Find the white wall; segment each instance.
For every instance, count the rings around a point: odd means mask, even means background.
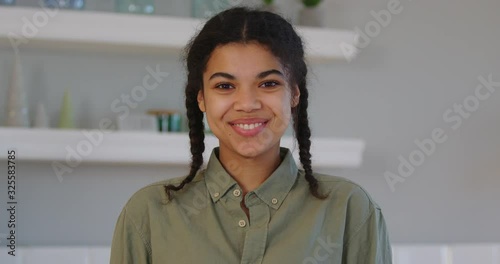
[[[495,0],[461,1],[401,1],[403,9],[360,53],[355,61],[311,66],[311,122],[314,136],[362,137],[368,142],[363,167],[356,170],[328,171],[356,181],[365,187],[383,208],[392,240],[397,243],[500,242],[500,212],[498,208],[500,177],[500,141],[495,136],[500,134],[500,95],[493,93],[489,99],[481,101],[479,107],[454,131],[442,115],[456,103],[462,103],[479,84],[478,77],[491,75],[494,81],[500,82],[500,37],[498,33],[500,2]],[[108,245],[119,210],[131,194],[140,187],[156,180],[183,175],[188,168],[81,165],[60,183],[47,163],[21,163],[18,170],[19,224],[19,243],[26,245]],[[169,79],[140,105],[137,110],[165,106],[182,109],[182,87],[185,77],[176,55],[168,54],[161,58],[149,55],[124,55],[25,50],[22,58],[30,104],[33,108],[38,101],[46,103],[54,126],[63,89],[72,87],[77,121],[81,127],[92,127],[101,117],[114,117],[109,107],[112,100],[129,91],[143,77],[146,66],[159,64],[171,73]],[[327,26],[351,29],[355,27],[363,28],[374,19],[370,12],[386,9],[388,1],[340,1],[326,0],[323,4],[327,11]],[[383,176],[386,171],[396,172],[399,164],[398,156],[408,157],[417,148],[413,140],[429,138],[435,128],[442,128],[447,138],[408,178],[391,192]],[[2,49],[0,53],[0,117],[5,115],[4,97],[13,58],[10,50]],[[0,200],[3,207],[6,197],[6,172],[3,168],[0,172]],[[189,14],[189,9],[180,4],[174,4],[162,13]],[[2,208],[0,216],[0,233],[6,233],[6,214]],[[284,7],[287,1],[281,0],[279,4]]]

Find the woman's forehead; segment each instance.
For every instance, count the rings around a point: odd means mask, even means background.
[[[212,53],[208,61],[205,73],[221,71],[231,71],[234,73],[258,73],[272,69],[275,69],[283,72],[283,68],[279,59],[273,55],[267,47],[263,45],[255,43],[250,43],[246,44],[240,43],[231,43],[216,47]]]

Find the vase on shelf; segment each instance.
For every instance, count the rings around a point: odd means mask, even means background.
[[[30,126],[29,122],[28,109],[26,102],[26,96],[23,85],[22,78],[22,72],[20,60],[18,52],[15,52],[14,66],[12,71],[11,82],[7,92],[7,104],[6,112],[7,116],[6,121],[6,126],[15,127],[28,127]]]
[[[67,9],[82,10],[85,8],[85,0],[44,0],[44,4],[46,7],[53,8]]]
[[[144,14],[154,14],[155,12],[155,4],[154,0],[116,0],[115,5],[116,11],[122,13]]]
[[[313,27],[324,27],[324,9],[317,6],[321,3],[321,0],[302,0],[303,6],[299,12],[298,21],[299,25]]]
[[[70,90],[66,89],[63,96],[62,103],[60,111],[60,115],[58,127],[64,129],[71,129],[75,128],[75,125],[73,115],[73,110],[72,103],[70,95]]]
[[[4,5],[9,6],[15,5],[16,1],[14,0],[0,0],[0,5]]]
[[[49,119],[47,114],[45,108],[44,104],[40,103],[38,103],[34,121],[33,123],[33,127],[36,128],[49,128]]]

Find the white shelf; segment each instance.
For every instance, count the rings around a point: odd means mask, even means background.
[[[80,159],[84,163],[158,164],[186,165],[190,162],[189,138],[187,133],[167,133],[163,134],[151,132],[132,132],[89,130],[68,130],[16,128],[0,127],[0,159],[5,160],[9,149],[16,149],[16,159],[22,161],[32,161],[51,162],[55,161],[65,162],[69,158],[73,161]],[[311,150],[313,166],[327,168],[354,168],[360,166],[365,145],[363,140],[351,139],[314,138],[312,142]],[[207,161],[212,149],[218,145],[218,139],[211,135],[207,135],[205,139],[205,162]],[[298,157],[298,144],[294,149],[292,137],[284,137],[281,142],[281,146],[290,148],[299,166]]]
[[[15,35],[24,37],[27,42],[20,45],[21,47],[40,46],[54,48],[93,50],[117,51],[123,48],[137,52],[159,51],[172,50],[178,52],[184,47],[195,33],[202,27],[204,20],[177,17],[138,15],[84,11],[59,10],[54,14],[49,14],[41,8],[13,7],[0,7],[0,42],[3,46],[10,45],[9,39]],[[347,55],[342,52],[341,43],[356,46],[358,39],[358,35],[352,31],[323,28],[302,27],[298,26],[297,30],[306,44],[306,55],[310,61],[326,61],[334,59],[350,60],[355,56],[355,52]],[[27,28],[35,33],[28,32]]]

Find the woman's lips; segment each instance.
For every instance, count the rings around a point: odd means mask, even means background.
[[[258,134],[264,129],[267,124],[267,120],[266,122],[258,122],[249,124],[247,123],[244,125],[240,123],[239,125],[235,124],[230,124],[234,131],[240,135],[246,137],[252,137]],[[245,127],[246,127],[250,128],[249,129],[245,129]],[[255,126],[252,129],[251,126]],[[243,126],[245,126],[244,127],[240,127]]]

